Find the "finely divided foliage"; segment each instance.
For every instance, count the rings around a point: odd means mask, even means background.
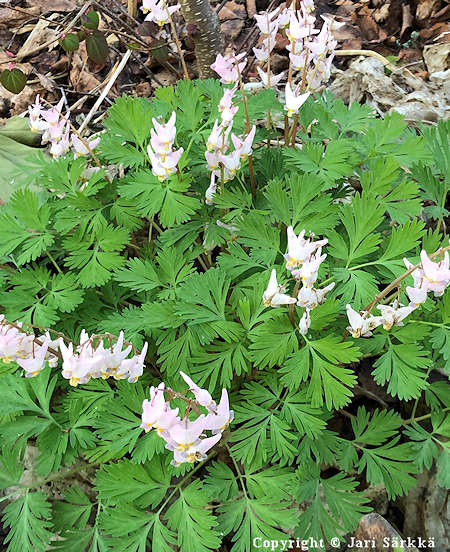
[[[318,57],[307,62],[308,87],[288,88],[284,106],[270,86],[270,67],[260,73],[266,88],[243,94],[242,88],[212,80],[179,83],[156,91],[154,99],[120,97],[112,105],[99,142],[80,143],[57,108],[43,112],[38,102],[29,110],[33,129],[46,132],[56,160],[37,154],[19,179],[22,186],[0,210],[0,377],[3,393],[0,408],[0,485],[5,491],[3,518],[8,552],[73,551],[181,552],[223,550],[251,552],[254,539],[288,539],[296,535],[328,540],[354,531],[361,516],[372,509],[364,492],[369,485],[383,485],[392,500],[413,488],[416,474],[436,463],[439,485],[450,487],[449,415],[450,305],[445,203],[448,186],[450,124],[411,131],[396,113],[377,119],[370,108],[354,104],[349,108],[329,93],[313,94],[329,68],[329,38],[321,32],[308,46]],[[272,34],[286,27],[294,68],[302,67],[298,22],[270,14],[257,21],[266,41],[254,54],[263,62],[270,56]],[[239,80],[241,58],[218,58],[215,68],[226,82]],[[164,2],[146,7],[153,18]],[[280,145],[285,110],[285,146]],[[53,131],[42,121],[54,121]]]

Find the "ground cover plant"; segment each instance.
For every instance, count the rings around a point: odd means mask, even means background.
[[[122,96],[114,102],[105,121],[105,132],[85,140],[74,128],[61,103],[52,108],[37,101],[30,109],[30,126],[42,134],[53,157],[39,153],[20,171],[19,188],[0,212],[0,306],[0,374],[3,394],[0,406],[0,485],[7,490],[3,515],[9,551],[168,551],[253,550],[267,541],[287,541],[293,549],[296,536],[316,539],[309,549],[323,549],[333,536],[344,539],[371,508],[364,491],[372,485],[384,484],[390,500],[408,493],[416,483],[415,475],[437,463],[439,485],[450,487],[448,434],[450,339],[449,246],[446,234],[449,124],[411,130],[398,113],[378,119],[370,107],[354,104],[348,107],[320,87],[330,62],[330,37],[322,31],[310,49],[317,57],[298,59],[294,44],[305,37],[291,24],[292,61],[299,64],[298,87],[290,74],[284,96],[277,93],[269,65],[261,78],[266,86],[254,91],[243,88],[239,58],[219,56],[214,65],[222,80],[180,81],[176,87],[159,88],[152,100]],[[260,25],[270,38],[272,16],[263,16]],[[360,376],[368,371],[374,386],[366,390]],[[388,405],[376,391],[381,389],[392,398]]]

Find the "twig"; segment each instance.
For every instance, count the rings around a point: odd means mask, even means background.
[[[131,55],[131,50],[127,50],[124,55],[121,61],[114,72],[112,74],[107,84],[99,97],[84,120],[81,126],[79,127],[78,132],[81,135],[105,98],[110,90],[114,84],[119,75],[123,70]]]
[[[182,68],[183,68],[184,78],[189,81],[190,79],[181,46],[173,19],[171,15],[167,4],[165,0],[163,2],[170,25],[172,32],[176,45],[180,57]]]

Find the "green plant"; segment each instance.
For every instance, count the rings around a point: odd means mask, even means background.
[[[251,551],[254,539],[283,539],[295,534],[327,540],[354,530],[362,514],[370,510],[364,491],[367,484],[384,484],[390,499],[405,494],[415,485],[415,474],[437,462],[439,484],[449,487],[448,411],[450,407],[448,386],[441,374],[448,371],[450,355],[450,293],[428,300],[392,329],[376,328],[373,337],[354,339],[347,334],[346,303],[361,311],[375,300],[407,302],[403,284],[412,284],[402,260],[405,255],[417,264],[421,248],[431,254],[448,248],[444,235],[448,181],[448,122],[414,133],[395,112],[380,120],[369,107],[354,104],[349,108],[329,93],[309,98],[300,111],[297,134],[303,148],[268,146],[279,138],[276,123],[284,109],[273,90],[262,90],[246,98],[252,125],[270,111],[273,124],[256,130],[252,155],[255,198],[250,187],[249,161],[244,160],[235,178],[220,184],[209,205],[203,199],[210,182],[203,155],[225,87],[208,79],[158,89],[153,100],[121,96],[110,109],[96,154],[103,169],[88,172],[90,159],[69,154],[54,161],[40,152],[20,172],[22,186],[0,210],[0,302],[6,320],[53,329],[78,344],[82,327],[94,334],[120,333],[138,349],[149,342],[144,372],[137,383],[97,379],[71,388],[55,367],[46,366],[37,377],[23,378],[16,362],[0,364],[3,394],[0,409],[0,481],[10,500],[3,513],[9,551],[61,550],[182,552],[217,550],[223,541],[233,552]],[[222,386],[228,389],[235,419],[203,462],[170,466],[172,455],[154,430],[144,435],[140,426],[146,388],[163,380],[176,394],[185,388],[178,375],[181,369],[215,397]],[[296,294],[285,267],[286,228],[290,226],[328,238],[325,261],[320,265],[318,290],[335,281],[324,302],[310,311],[310,326],[302,335],[297,328],[305,309],[294,304],[276,309],[264,306],[262,297],[273,268],[287,286],[286,294]],[[176,148],[184,148],[177,170],[162,181],[151,171],[147,150],[153,118],[167,119],[176,112]],[[372,378],[392,397],[390,409],[374,394],[363,407],[354,390],[361,371],[368,367]],[[24,457],[31,445],[38,450],[32,473],[24,477]],[[242,135],[248,126],[241,101],[232,131]],[[49,482],[63,494],[59,500],[46,490]],[[175,396],[174,404],[183,409],[187,404]],[[397,281],[390,295],[379,293]]]

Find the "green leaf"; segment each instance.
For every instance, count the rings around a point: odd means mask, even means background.
[[[80,43],[78,35],[74,33],[67,33],[64,37],[58,41],[61,46],[66,52],[70,52],[75,51],[79,48],[79,43]]]
[[[283,374],[281,381],[288,387],[297,389],[303,381],[307,382],[306,389],[307,396],[313,407],[319,407],[325,404],[328,410],[341,407],[349,403],[352,395],[350,388],[356,384],[356,376],[353,371],[339,364],[353,362],[358,359],[359,350],[348,342],[342,342],[339,336],[329,335],[323,338],[313,341],[307,341],[304,347],[288,358],[280,372]]]
[[[99,16],[97,12],[93,10],[90,10],[82,16],[81,21],[82,25],[88,29],[93,30],[97,29],[99,24]]]
[[[366,468],[366,478],[368,482],[374,485],[378,485],[384,483],[389,498],[393,499],[406,493],[418,483],[413,475],[419,471],[415,465],[411,462],[411,445],[408,443],[397,445],[400,435],[388,443],[374,449],[364,448],[361,451],[362,455],[359,463],[358,474]]]
[[[98,64],[104,64],[108,57],[109,51],[109,47],[106,40],[104,33],[98,30],[93,30],[92,33],[87,35],[86,40],[86,46],[88,57],[93,61]]]
[[[429,368],[432,362],[428,351],[423,350],[421,346],[417,344],[403,344],[395,345],[391,344],[388,349],[374,364],[375,369],[372,373],[376,382],[381,386],[388,382],[387,392],[393,396],[397,396],[401,400],[408,400],[419,397],[422,391],[428,387],[427,378],[427,374],[424,370]]]
[[[27,78],[25,74],[21,70],[17,68],[5,69],[0,73],[0,81],[3,86],[10,92],[14,94],[19,94],[24,88],[26,84]]]
[[[49,530],[52,524],[49,520],[51,508],[43,492],[27,492],[6,506],[3,512],[2,521],[9,530],[8,534],[3,543],[8,545],[7,552],[43,552],[47,550],[49,545],[52,534]]]
[[[104,465],[102,469],[97,471],[95,484],[101,498],[111,504],[128,503],[133,503],[140,508],[155,507],[164,499],[168,490],[171,478],[164,465],[159,455],[143,465],[135,464],[125,459],[113,464]]]
[[[304,468],[297,471],[299,481],[296,494],[297,502],[307,501],[310,505],[301,513],[294,533],[310,537],[319,541],[325,537],[326,543],[338,534],[352,532],[356,529],[362,515],[372,510],[366,505],[369,501],[362,492],[355,491],[358,482],[342,473],[337,474],[326,479],[320,477],[319,469],[315,467],[308,471]],[[325,550],[324,546],[319,546],[319,550]]]
[[[177,536],[177,544],[180,548],[182,552],[188,552],[194,550],[197,552],[207,552],[215,549],[219,547],[221,542],[218,533],[216,529],[217,521],[210,511],[204,508],[208,503],[207,495],[203,489],[199,480],[195,480],[185,488],[180,488],[179,493],[179,497],[169,508],[164,516],[168,526],[172,530],[176,532]]]

